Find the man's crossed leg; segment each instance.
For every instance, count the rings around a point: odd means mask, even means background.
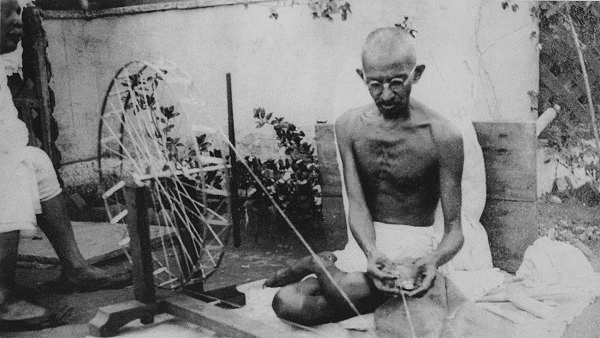
[[[308,256],[277,272],[264,283],[265,287],[282,287],[276,294],[272,305],[275,312],[279,318],[305,325],[315,325],[344,320],[357,315],[348,303],[347,299],[341,294],[331,279],[319,265],[312,256]],[[372,279],[364,272],[344,272],[335,266],[336,256],[330,252],[324,252],[317,255],[325,268],[339,286],[346,294],[357,310],[362,314],[373,312],[378,307],[390,298],[391,294],[385,293],[376,288]],[[402,268],[395,270],[398,276],[396,280],[388,281],[392,284],[400,285],[399,281],[414,280],[416,276],[416,272],[409,263],[415,259],[406,259],[399,262],[396,266]]]

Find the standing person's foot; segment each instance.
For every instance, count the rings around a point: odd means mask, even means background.
[[[56,287],[59,291],[66,292],[88,292],[100,290],[119,289],[123,288],[131,284],[132,280],[132,274],[130,270],[122,271],[115,273],[110,273],[104,270],[91,265],[85,267],[66,270],[64,269],[56,283]]]
[[[13,331],[38,330],[66,324],[66,321],[71,314],[72,309],[65,307],[58,308],[54,311],[50,311],[42,307],[25,300],[15,298],[10,290],[0,287],[0,332]]]

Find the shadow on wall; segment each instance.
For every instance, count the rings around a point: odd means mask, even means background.
[[[110,8],[131,6],[166,2],[163,0],[90,0],[92,1],[84,0],[37,0],[36,5],[45,10],[81,10],[83,6],[86,6],[88,10],[97,10]]]

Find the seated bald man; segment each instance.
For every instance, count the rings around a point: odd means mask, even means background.
[[[362,70],[357,70],[374,100],[373,104],[346,112],[336,121],[335,129],[348,199],[348,217],[349,227],[356,243],[366,258],[366,266],[359,267],[345,256],[350,250],[334,253],[323,253],[319,255],[326,268],[361,313],[371,312],[391,296],[404,292],[409,296],[419,296],[431,289],[438,268],[449,262],[461,249],[464,239],[461,227],[461,182],[464,158],[461,132],[438,114],[410,97],[412,85],[418,82],[426,66],[417,64],[412,37],[405,30],[393,27],[375,30],[368,37],[362,49]],[[312,258],[308,257],[290,267],[281,270],[265,282],[267,287],[283,286],[273,299],[273,308],[280,318],[307,325],[312,325],[347,319],[355,314],[331,280]],[[443,214],[443,234],[437,236],[434,228],[436,209],[441,202]],[[314,273],[317,278],[304,278]]]
[[[0,330],[39,328],[52,323],[46,322],[53,317],[47,310],[22,299],[15,291],[16,287],[15,275],[20,231],[35,230],[36,214],[40,214],[38,225],[44,232],[55,249],[61,264],[61,274],[58,285],[66,290],[75,291],[88,291],[123,287],[130,283],[131,274],[127,272],[113,275],[91,265],[84,259],[79,250],[66,212],[65,201],[52,164],[46,153],[37,148],[26,146],[28,141],[28,131],[23,122],[18,119],[4,72],[4,65],[0,60],[0,229]],[[0,0],[0,54],[15,51],[22,32],[21,8],[16,0]]]

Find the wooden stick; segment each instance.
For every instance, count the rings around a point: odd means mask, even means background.
[[[230,161],[232,169],[233,170],[237,161],[236,152],[231,149],[236,147],[234,119],[232,96],[232,92],[231,73],[226,73],[227,90],[228,112],[228,128],[230,147]],[[230,209],[233,225],[232,233],[233,231],[233,241],[234,247],[238,247],[241,245],[240,226],[239,218],[237,214],[238,206],[238,202],[237,193],[238,187],[236,175],[229,175],[231,176],[229,188],[230,192],[231,205]]]

